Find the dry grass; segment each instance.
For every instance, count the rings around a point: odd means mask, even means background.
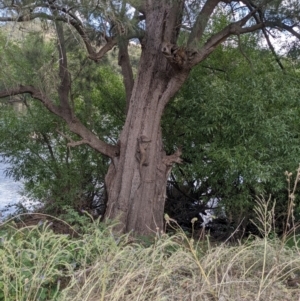
[[[300,177],[300,171],[298,170],[293,188],[288,187],[287,227],[282,239],[278,239],[274,234],[274,217],[275,199],[261,197],[257,199],[255,210],[256,218],[253,222],[260,231],[262,238],[250,237],[247,241],[239,242],[234,245],[224,243],[217,246],[211,246],[209,240],[199,242],[189,239],[181,229],[172,237],[158,233],[154,243],[147,248],[137,243],[128,244],[129,236],[123,236],[120,240],[119,246],[114,251],[102,248],[99,256],[91,266],[87,266],[74,274],[69,285],[63,292],[60,300],[85,301],[93,301],[97,300],[106,301],[149,301],[179,301],[188,300],[211,301],[300,301],[300,251],[295,230],[293,211],[296,187]],[[293,241],[293,247],[287,247],[287,238]],[[175,222],[167,216],[166,221],[170,226]],[[286,172],[288,185],[291,181],[291,174]]]
[[[2,236],[0,242],[0,300],[21,300],[31,301],[40,300],[85,301],[184,301],[300,301],[300,252],[293,222],[293,206],[289,204],[290,211],[287,215],[287,232],[281,240],[274,235],[274,210],[275,202],[270,198],[266,199],[262,197],[257,199],[255,224],[261,233],[261,237],[251,237],[246,241],[231,244],[223,243],[213,247],[209,241],[195,241],[187,237],[183,231],[179,229],[176,235],[170,236],[158,232],[153,243],[146,245],[128,235],[117,236],[113,232],[113,224],[103,229],[97,222],[91,225],[80,238],[70,239],[50,232],[47,226],[39,226],[18,230],[10,237]],[[48,284],[52,284],[52,297],[41,297],[42,288],[45,283],[45,276]],[[18,289],[15,299],[10,297],[8,291],[3,289],[12,281]],[[32,257],[33,263],[28,266],[28,261],[22,262],[18,259],[21,249]],[[53,286],[53,278],[59,284],[63,276],[66,280],[64,289]],[[167,224],[176,226],[176,222],[167,217]],[[288,200],[293,201],[293,189]],[[292,239],[294,247],[288,246]],[[1,299],[1,287],[4,294]],[[24,277],[24,270],[28,273]],[[31,273],[32,277],[27,276]]]
[[[281,242],[277,240],[261,239],[256,238],[243,244],[232,246],[221,245],[216,247],[208,247],[206,251],[202,252],[200,246],[187,239],[182,232],[172,237],[162,236],[157,239],[155,244],[147,248],[137,244],[133,244],[122,247],[116,252],[104,251],[92,265],[75,273],[70,284],[63,292],[60,300],[85,300],[89,301],[98,300],[112,301],[131,300],[160,300],[216,300],[220,301],[231,300],[245,301],[262,300],[283,301],[300,300],[300,290],[295,277],[300,273],[300,256],[298,248],[287,248],[282,246]],[[291,279],[295,278],[295,286],[289,287],[288,283],[292,286]]]
[[[95,223],[89,233],[76,240],[55,234],[46,228],[40,230],[39,226],[18,230],[10,240],[3,239],[0,248],[0,259],[1,263],[0,284],[15,283],[18,299],[32,301],[36,300],[91,301],[97,300],[114,301],[132,300],[141,301],[186,300],[251,301],[256,300],[289,301],[300,300],[300,261],[300,253],[296,243],[294,247],[287,247],[281,240],[274,238],[253,238],[235,245],[222,244],[217,246],[211,246],[208,240],[199,242],[191,240],[181,231],[172,237],[158,233],[154,243],[147,246],[131,239],[129,235],[114,237],[111,226],[102,231]],[[51,279],[55,279],[55,275],[61,279],[64,275],[70,279],[64,289],[48,298],[41,298],[41,288],[45,282],[51,283]],[[24,247],[27,254],[32,254],[32,264],[28,265],[27,261],[21,261],[17,256]],[[261,200],[258,204],[263,212],[268,203]],[[9,298],[9,291],[2,300],[17,300]],[[72,253],[77,260],[72,259]],[[57,267],[57,260],[61,261]]]

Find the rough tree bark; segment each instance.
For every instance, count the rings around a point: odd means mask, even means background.
[[[142,0],[136,5],[138,1],[124,1],[122,9],[126,8],[126,2],[134,6],[139,12],[135,18],[144,22],[144,33],[135,35],[121,31],[109,36],[104,32],[106,43],[101,49],[95,51],[82,23],[70,7],[58,4],[54,1],[46,1],[41,6],[49,10],[34,11],[35,1],[25,5],[24,13],[8,1],[6,7],[15,12],[12,16],[0,17],[0,21],[5,22],[11,21],[22,22],[42,17],[56,22],[60,59],[59,77],[61,81],[58,92],[60,102],[58,106],[36,87],[20,85],[0,92],[0,98],[25,93],[42,102],[48,110],[64,119],[71,130],[83,139],[79,141],[71,141],[68,145],[75,146],[84,143],[112,159],[105,179],[108,197],[105,218],[118,218],[120,223],[118,229],[124,232],[133,231],[139,234],[152,234],[163,228],[163,218],[166,184],[169,173],[174,163],[180,163],[180,148],[174,154],[166,155],[163,145],[160,123],[164,108],[184,83],[193,67],[205,59],[216,47],[230,36],[251,32],[268,27],[281,28],[299,38],[299,34],[295,29],[295,25],[287,25],[281,19],[268,21],[263,14],[264,6],[259,7],[248,0],[242,1],[249,12],[239,20],[231,23],[199,45],[211,16],[216,8],[221,2],[228,4],[239,2],[228,0],[206,0],[192,26],[186,29],[187,43],[183,48],[177,45],[180,29],[187,24],[182,24],[183,13],[189,14],[187,7],[191,4],[184,0]],[[85,45],[90,59],[98,61],[115,45],[119,44],[119,63],[123,72],[127,104],[127,117],[117,145],[110,145],[101,140],[78,120],[73,111],[70,102],[71,81],[68,70],[66,50],[64,45],[63,32],[60,22],[68,23],[77,31]],[[142,51],[136,79],[134,81],[127,50],[128,39],[137,35],[141,40]],[[253,23],[247,23],[251,18]]]
[[[186,80],[189,69],[179,69],[175,71],[169,64],[161,51],[162,43],[165,38],[175,41],[178,33],[175,29],[175,23],[180,21],[180,2],[177,8],[157,2],[157,6],[146,13],[147,36],[142,42],[142,52],[137,77],[134,84],[128,106],[127,118],[119,140],[120,156],[113,159],[106,178],[106,184],[108,195],[107,209],[105,216],[109,218],[118,218],[122,231],[132,231],[142,234],[147,234],[163,228],[163,218],[166,184],[169,172],[173,164],[180,161],[180,150],[170,156],[166,156],[163,146],[161,132],[160,123],[164,108],[168,102]]]

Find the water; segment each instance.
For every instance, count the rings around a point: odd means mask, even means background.
[[[5,171],[9,166],[8,164],[2,163],[0,161],[0,211],[4,209],[6,205],[13,205],[25,199],[20,194],[21,191],[23,186],[21,182],[16,182],[12,179],[8,177],[5,176]],[[16,207],[9,207],[8,210],[2,213],[2,216],[5,216],[9,214],[14,212],[15,208]]]

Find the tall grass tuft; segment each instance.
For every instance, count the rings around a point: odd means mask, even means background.
[[[275,234],[274,215],[275,201],[270,197],[266,199],[262,196],[256,199],[256,217],[253,221],[260,233],[260,237],[251,236],[242,242],[230,243],[226,242],[213,246],[209,240],[191,239],[180,229],[175,221],[166,215],[166,223],[177,230],[175,235],[170,236],[162,232],[157,232],[151,244],[129,235],[119,235],[113,232],[114,225],[103,225],[96,221],[86,226],[76,238],[54,233],[49,229],[49,223],[18,229],[6,224],[0,227],[0,300],[10,301],[14,300],[35,301],[39,300],[68,301],[181,301],[300,301],[300,252],[297,242],[290,246],[287,243],[294,224],[292,205],[288,205],[287,221],[289,225],[287,231],[280,240]],[[289,202],[293,201],[294,197],[289,197]]]
[[[263,238],[251,237],[243,243],[239,242],[233,245],[223,244],[216,246],[211,246],[209,241],[196,241],[187,237],[179,227],[176,235],[170,236],[158,232],[153,244],[146,247],[136,241],[130,241],[130,236],[126,235],[115,239],[119,242],[113,249],[105,248],[98,240],[99,255],[91,265],[82,264],[82,268],[74,273],[68,287],[63,290],[59,300],[90,301],[100,300],[111,301],[135,300],[139,301],[146,300],[160,301],[167,300],[187,300],[248,301],[257,301],[278,300],[283,301],[300,300],[300,290],[297,280],[300,275],[300,256],[298,247],[288,248],[277,237],[272,235],[274,206],[271,198],[266,200],[262,197],[257,199],[256,210],[257,214],[256,225],[261,229]],[[176,226],[176,222],[167,217],[167,222]],[[93,233],[98,233],[96,228]]]

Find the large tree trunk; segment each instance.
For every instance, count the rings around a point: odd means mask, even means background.
[[[30,5],[14,5],[14,1],[8,1],[4,16],[0,18],[1,22],[23,22],[42,17],[53,21],[57,30],[59,75],[58,103],[41,88],[30,85],[20,85],[0,91],[0,98],[29,93],[35,99],[40,101],[49,111],[65,120],[70,130],[83,140],[75,141],[58,131],[69,140],[68,146],[86,144],[112,160],[106,179],[108,198],[106,218],[119,218],[122,231],[134,231],[141,234],[147,234],[163,228],[163,216],[166,182],[173,163],[180,162],[180,152],[176,152],[172,155],[166,156],[163,149],[160,122],[165,106],[183,84],[189,74],[189,70],[209,56],[217,46],[233,35],[237,36],[262,29],[265,35],[265,27],[283,29],[300,39],[299,33],[295,30],[300,26],[290,26],[283,23],[286,18],[282,13],[275,22],[273,16],[269,21],[261,9],[250,2],[245,3],[249,11],[239,19],[228,24],[219,31],[213,34],[205,41],[204,33],[216,7],[222,2],[229,4],[236,1],[207,0],[202,2],[200,11],[195,16],[194,1],[176,0],[143,0],[139,1],[121,1],[123,6],[111,4],[116,10],[116,14],[102,14],[100,6],[90,8],[94,10],[104,28],[100,36],[105,38],[106,43],[99,49],[94,49],[95,41],[90,41],[90,27],[86,28],[81,19],[80,7],[68,7],[67,2],[58,4],[54,1],[48,1],[46,11],[42,0]],[[76,117],[70,97],[72,80],[68,69],[66,44],[64,40],[63,28],[60,22],[66,23],[77,31],[86,47],[89,58],[97,62],[116,45],[119,44],[119,59],[124,79],[127,104],[127,118],[119,140],[119,146],[111,145],[101,140]],[[137,77],[134,83],[127,50],[128,38],[139,37],[143,34],[142,53]],[[137,9],[132,20],[132,26],[123,29],[122,19],[127,20],[127,2]],[[185,28],[183,36],[187,38],[185,47],[177,45],[180,28]],[[109,35],[106,25],[110,23]],[[41,7],[43,14],[37,13]],[[91,15],[83,13],[83,18]]]
[[[163,218],[165,199],[166,182],[173,163],[179,162],[180,151],[166,157],[163,146],[160,122],[165,106],[183,84],[187,77],[189,71],[179,70],[174,70],[167,61],[161,51],[165,18],[163,9],[158,9],[147,13],[147,36],[142,45],[142,53],[137,77],[131,94],[126,121],[119,140],[120,148],[120,155],[112,160],[106,179],[106,183],[108,199],[105,218],[116,218],[120,221],[119,230],[126,232],[131,231],[141,234],[152,234],[163,228]]]
[[[147,234],[163,227],[163,218],[166,184],[169,172],[173,163],[179,162],[180,153],[178,152],[170,156],[166,156],[163,147],[160,123],[165,104],[179,88],[187,74],[177,74],[178,78],[167,79],[164,74],[154,72],[160,64],[166,65],[163,57],[158,58],[154,55],[145,54],[140,65],[144,71],[140,71],[133,90],[130,102],[127,118],[119,140],[120,148],[120,155],[113,160],[109,169],[106,180],[108,199],[106,214],[106,218],[116,218],[121,222],[120,227],[124,232],[134,231],[140,234]]]

